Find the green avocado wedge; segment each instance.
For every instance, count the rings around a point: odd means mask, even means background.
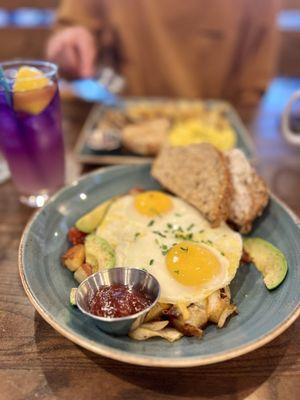
[[[101,269],[112,268],[115,266],[115,251],[108,242],[104,239],[94,234],[89,234],[85,239],[85,245],[86,263],[91,264],[94,273],[100,271]]]
[[[92,210],[77,220],[75,224],[76,228],[85,233],[90,233],[96,229],[101,223],[110,207],[117,198],[118,197],[114,197],[102,203]]]
[[[70,296],[69,301],[70,299],[70,305],[75,306],[76,306],[76,294],[77,288],[71,288],[70,292]]]
[[[266,287],[270,290],[274,289],[280,285],[283,281],[287,275],[288,267],[286,259],[283,253],[277,248],[266,240],[256,237],[258,238],[245,238],[243,242],[244,246],[244,249],[258,270],[262,273]]]

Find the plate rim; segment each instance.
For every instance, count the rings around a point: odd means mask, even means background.
[[[114,349],[99,342],[95,345],[88,340],[83,338],[79,335],[74,333],[69,329],[61,327],[49,313],[39,304],[38,300],[33,294],[25,276],[24,255],[24,245],[31,227],[35,221],[43,211],[43,207],[31,216],[24,229],[21,239],[18,252],[18,261],[19,275],[26,294],[29,300],[41,317],[54,329],[62,335],[74,343],[96,354],[115,360],[135,365],[154,367],[175,368],[181,368],[201,366],[222,362],[241,356],[257,349],[272,341],[292,325],[300,315],[299,303],[292,312],[279,325],[259,339],[225,352],[217,354],[213,356],[195,357],[183,357],[171,358],[155,357],[143,355],[133,355],[128,352]],[[64,192],[81,181],[89,177],[96,175],[102,175],[112,170],[128,168],[138,168],[138,165],[119,165],[117,166],[105,167],[83,175],[72,183],[59,190],[50,200],[48,204],[54,201]],[[270,193],[271,197],[283,208],[292,219],[300,230],[300,220],[296,215],[285,203],[272,193]]]

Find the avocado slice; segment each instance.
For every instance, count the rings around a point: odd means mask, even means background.
[[[85,240],[85,245],[86,263],[92,265],[93,273],[97,272],[102,269],[109,268],[113,268],[115,265],[115,252],[111,245],[104,239],[94,234],[89,234]]]
[[[269,290],[275,289],[282,283],[286,276],[288,269],[287,261],[284,255],[280,250],[270,243],[263,239],[258,237],[256,238],[245,238],[243,242],[244,244],[244,249],[248,254],[256,267],[262,274],[264,278],[264,282],[266,286]]]
[[[70,296],[69,297],[70,303],[72,306],[76,306],[76,296],[77,288],[71,288],[70,292]]]
[[[88,213],[84,215],[76,221],[75,225],[77,229],[81,231],[86,233],[90,233],[94,230],[100,225],[104,218],[108,210],[117,197],[115,197],[106,201],[95,208]]]

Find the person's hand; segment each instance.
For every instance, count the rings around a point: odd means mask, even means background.
[[[89,30],[81,26],[70,27],[65,28],[55,33],[49,40],[46,51],[47,58],[59,65],[63,73],[72,76],[81,77],[83,78],[93,76],[95,72],[96,46],[93,36]]]

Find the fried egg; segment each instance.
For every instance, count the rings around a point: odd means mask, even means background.
[[[145,269],[153,275],[159,281],[161,288],[161,297],[160,301],[170,303],[193,303],[204,299],[216,290],[225,287],[233,278],[238,267],[242,252],[242,240],[240,235],[232,230],[225,224],[213,229],[197,210],[180,199],[159,191],[147,191],[136,195],[126,195],[119,198],[110,208],[103,222],[98,228],[96,233],[105,239],[114,247],[116,256],[116,265],[120,267],[136,267]]]

